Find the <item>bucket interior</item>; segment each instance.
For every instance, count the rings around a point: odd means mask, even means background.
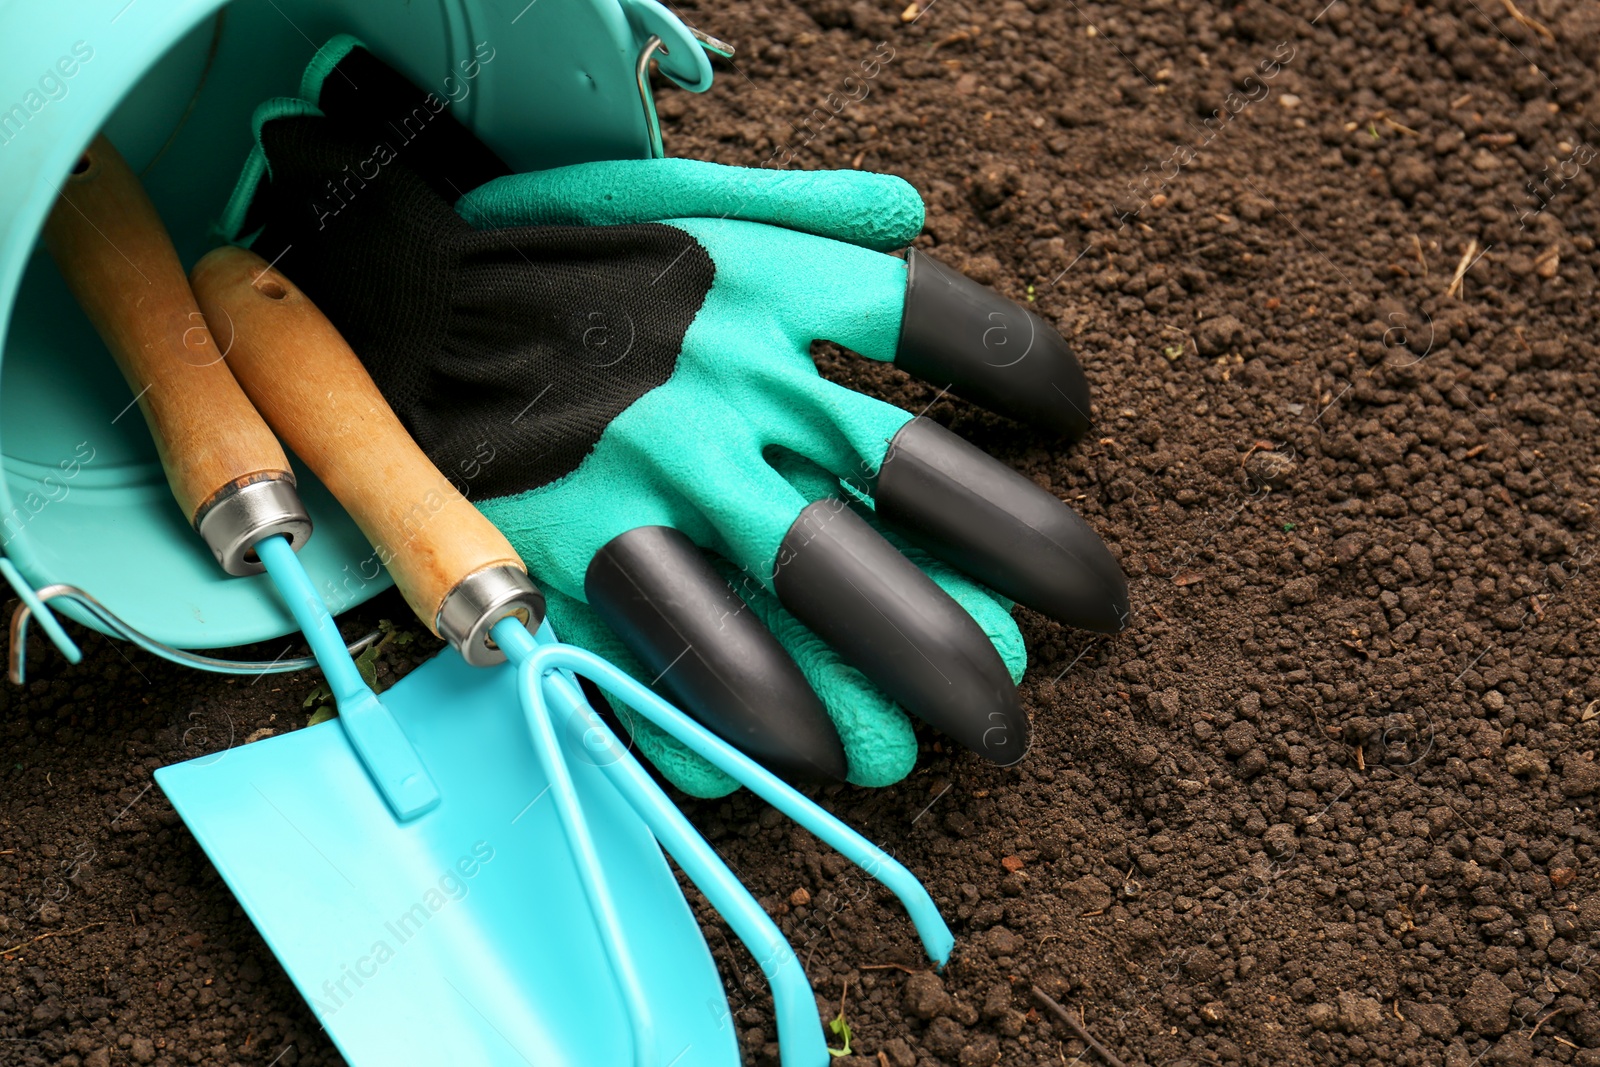
[[[130,74],[119,99],[96,99],[85,77],[50,107],[81,109],[68,161],[102,128],[144,182],[187,268],[222,240],[214,229],[251,145],[250,117],[256,105],[271,96],[296,94],[301,73],[322,43],[338,33],[353,33],[419,84],[451,99],[452,112],[519,169],[649,154],[649,140],[633,69],[640,45],[627,8],[616,0],[566,0],[505,7],[436,0],[241,0],[223,7],[200,2]],[[77,585],[155,639],[181,647],[225,647],[287,634],[294,626],[266,577],[227,578],[171,499],[149,432],[116,366],[36,239],[42,217],[16,223],[32,230],[11,237],[35,243],[13,296],[0,367],[0,462],[4,473],[3,550],[36,589],[55,582]],[[297,460],[293,464],[317,529],[300,556],[334,612],[356,605],[389,584],[364,537]],[[119,63],[111,44],[84,37],[97,54],[82,66]],[[62,173],[40,174],[36,180],[58,186]]]

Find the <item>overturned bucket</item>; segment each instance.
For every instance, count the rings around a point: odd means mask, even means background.
[[[261,99],[297,93],[296,77],[321,43],[339,33],[355,33],[443,103],[517,170],[659,154],[660,140],[644,70],[652,57],[675,83],[694,92],[709,88],[712,70],[693,34],[654,0],[569,0],[521,5],[461,0],[214,0],[84,0],[71,6],[11,5],[0,17],[0,488],[0,570],[26,600],[74,586],[105,606],[103,614],[63,596],[51,606],[102,632],[118,633],[107,613],[155,642],[180,648],[220,648],[269,639],[295,630],[294,622],[265,577],[227,578],[174,508],[152,440],[113,362],[37,241],[65,174],[103,128],[140,174],[187,267],[220,241],[213,230],[250,145],[250,114]],[[303,468],[299,484],[318,531],[301,558],[331,611],[343,611],[388,588],[389,579],[356,526]]]

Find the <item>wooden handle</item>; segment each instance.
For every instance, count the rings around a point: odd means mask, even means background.
[[[104,136],[97,137],[66,181],[44,228],[44,241],[73,293],[106,344],[133,391],[152,434],[173,493],[188,520],[197,526],[205,508],[237,489],[257,481],[292,477],[285,453],[232,376],[208,329],[168,234],[136,175]]]
[[[410,437],[340,333],[303,293],[259,256],[237,247],[213,250],[196,265],[190,281],[209,322],[233,321],[234,331],[227,363],[251,400],[284,442],[311,468],[358,523],[419,619],[437,634],[438,615],[447,596],[468,576],[495,566],[526,570],[506,538],[451,484]]]

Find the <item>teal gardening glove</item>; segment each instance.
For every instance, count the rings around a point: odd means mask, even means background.
[[[1033,315],[916,252],[889,257],[919,234],[924,213],[916,192],[898,178],[853,172],[793,173],[737,169],[682,159],[602,162],[517,175],[407,82],[348,37],[320,52],[296,101],[270,101],[256,112],[258,144],[225,221],[302,286],[343,332],[414,437],[508,537],[544,587],[556,631],[658,685],[723,736],[781,771],[884,786],[912,768],[917,742],[900,705],[996,763],[1014,763],[1027,749],[1028,723],[1014,689],[1026,662],[1010,599],[1075,625],[1114,633],[1128,613],[1123,574],[1101,540],[1065,504],[932,422],[820,378],[808,350],[824,338],[1069,437],[1087,427],[1087,384],[1062,340]],[[648,723],[627,722],[640,748],[676,785],[697,796],[723,795],[735,784]]]

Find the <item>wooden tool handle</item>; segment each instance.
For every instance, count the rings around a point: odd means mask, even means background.
[[[284,442],[311,468],[358,523],[419,619],[438,635],[438,618],[447,597],[469,576],[498,566],[526,570],[507,539],[451,484],[410,437],[340,333],[301,291],[259,256],[238,247],[213,250],[196,265],[190,281],[208,320],[235,324],[228,363],[251,400]]]
[[[134,393],[152,434],[173,493],[188,520],[195,526],[211,504],[256,481],[293,478],[283,449],[234,380],[194,298],[171,240],[137,177],[105,136],[97,136],[65,183],[44,228],[44,241],[70,288],[112,354]]]

